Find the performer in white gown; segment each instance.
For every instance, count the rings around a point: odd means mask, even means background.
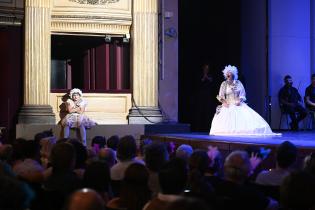
[[[210,135],[278,135],[273,133],[270,127],[266,121],[257,113],[252,109],[245,103],[246,99],[246,95],[245,90],[242,84],[238,79],[238,71],[235,66],[227,65],[223,71],[224,76],[227,80],[221,83],[219,94],[216,98],[223,104],[217,107],[217,111],[213,119],[210,131]]]

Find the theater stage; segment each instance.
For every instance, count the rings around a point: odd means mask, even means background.
[[[141,139],[149,138],[156,141],[165,142],[173,142],[177,145],[184,144],[188,144],[195,148],[200,148],[206,149],[210,145],[218,147],[223,154],[227,154],[234,150],[240,149],[244,149],[250,146],[253,146],[269,148],[271,149],[273,155],[278,145],[285,141],[289,141],[293,143],[297,146],[299,150],[298,154],[300,161],[307,155],[314,151],[315,153],[315,131],[301,131],[297,132],[287,131],[281,131],[282,135],[280,136],[215,136],[211,135],[210,137],[207,133],[180,133],[164,134],[144,135]]]

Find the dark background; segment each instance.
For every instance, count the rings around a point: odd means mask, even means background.
[[[227,0],[213,1],[195,0],[193,1],[179,1],[179,121],[183,123],[190,123],[193,131],[209,131],[212,118],[215,111],[214,108],[217,102],[214,95],[217,95],[220,84],[223,80],[222,71],[225,65],[231,64],[239,67],[241,62],[241,0]],[[213,86],[209,89],[212,93],[211,101],[212,107],[204,107],[201,103],[206,103],[205,99],[201,99],[206,96],[200,93],[201,89],[200,85],[202,76],[202,64],[208,63],[215,80]],[[241,72],[238,73],[241,80],[242,80]]]

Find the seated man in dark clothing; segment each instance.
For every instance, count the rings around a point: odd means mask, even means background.
[[[307,108],[311,111],[315,111],[315,74],[312,74],[311,79],[311,84],[306,88],[305,93],[305,104]]]
[[[304,107],[301,105],[302,99],[298,91],[295,87],[292,86],[293,82],[291,77],[290,75],[286,75],[284,79],[285,84],[280,90],[278,95],[279,99],[280,106],[283,112],[288,113],[290,116],[292,122],[290,124],[292,130],[296,130],[300,129],[298,127],[299,121],[303,120],[306,117],[307,113]]]

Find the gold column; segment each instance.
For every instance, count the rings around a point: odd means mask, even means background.
[[[131,39],[133,62],[132,61],[133,75],[133,94],[134,102],[133,107],[130,111],[129,116],[129,124],[147,124],[161,122],[162,118],[161,112],[158,108],[158,0],[133,0],[133,12],[132,35]]]
[[[25,30],[24,39],[25,43],[24,66],[24,104],[20,112],[19,119],[19,123],[33,123],[48,124],[55,123],[55,117],[49,104],[50,80],[50,69],[51,57],[50,53],[51,49],[51,41],[50,26],[51,12],[50,7],[51,3],[50,0],[25,0]]]

